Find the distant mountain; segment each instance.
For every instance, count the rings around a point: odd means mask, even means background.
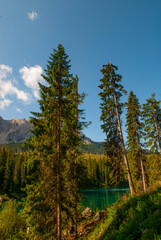
[[[95,142],[91,140],[91,139],[87,137],[82,133],[82,140],[84,144],[82,144],[82,146],[80,148],[82,152],[97,154],[104,154],[104,142]]]
[[[26,138],[30,138],[31,136],[31,132],[29,131],[32,127],[31,123],[25,119],[19,119],[15,118],[11,120],[4,120],[1,116],[0,118],[0,144],[13,144],[22,143],[24,142]],[[103,153],[103,142],[95,142],[91,140],[91,139],[87,137],[82,133],[82,139],[84,144],[82,144],[81,149],[82,152],[95,153]]]
[[[11,120],[4,120],[1,116],[0,119],[0,144],[6,144],[15,143],[24,142],[27,137],[28,139],[31,135],[30,131],[29,130],[31,129],[31,125],[30,122],[24,119],[19,119],[15,118]]]

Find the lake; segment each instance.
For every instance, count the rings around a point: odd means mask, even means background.
[[[94,211],[99,210],[103,210],[113,203],[119,200],[124,194],[129,193],[129,188],[121,188],[123,189],[117,188],[119,189],[100,189],[82,190],[82,194],[86,196],[84,200],[80,203],[86,207],[87,207],[91,208]]]

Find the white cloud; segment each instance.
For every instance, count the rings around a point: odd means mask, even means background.
[[[5,107],[6,106],[10,106],[8,105],[12,102],[8,99],[4,99],[9,95],[16,95],[16,98],[23,101],[25,103],[30,103],[31,99],[31,95],[26,92],[22,90],[20,90],[16,87],[14,86],[11,78],[12,76],[8,75],[12,73],[12,68],[6,65],[0,65],[0,98],[2,99],[1,104],[1,105]],[[1,109],[3,109],[2,107]]]
[[[20,109],[16,107],[16,111],[22,113],[21,109]]]
[[[12,73],[12,68],[6,65],[2,64],[1,66],[0,64],[0,79],[8,77],[7,76],[7,75]]]
[[[3,99],[5,100],[0,100],[0,109],[2,109],[3,111],[4,108],[9,106],[12,102],[12,101],[8,99]]]
[[[13,95],[15,94],[17,98],[18,99],[23,100],[21,101],[28,102],[30,100],[29,95],[29,94],[21,90],[20,90],[14,86],[13,85],[11,81],[10,80],[6,81],[4,81],[0,79],[0,96],[3,100],[7,95]]]
[[[28,14],[28,18],[32,21],[38,18],[38,16],[37,12],[33,11],[28,13],[26,14]]]
[[[28,88],[32,89],[34,97],[37,98],[39,98],[39,87],[38,82],[39,82],[43,83],[44,81],[41,75],[43,72],[43,70],[41,66],[37,65],[33,66],[35,67],[29,67],[29,68],[25,66],[18,71],[22,74],[22,79],[24,80],[25,84]]]

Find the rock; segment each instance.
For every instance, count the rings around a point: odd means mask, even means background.
[[[88,207],[82,212],[82,217],[85,218],[87,218],[93,216],[94,212]]]
[[[101,211],[97,213],[93,219],[95,221],[100,221],[103,217],[104,219],[105,213],[105,211]]]
[[[26,119],[19,119],[15,118],[11,120],[4,120],[1,116],[0,118],[0,144],[6,144],[11,143],[24,142],[26,138],[32,137],[31,136],[31,132],[29,131],[32,127],[31,123],[30,122],[25,120]]]
[[[90,138],[86,137],[81,131],[80,136],[82,139],[83,143],[87,144],[88,145],[92,144],[92,142],[93,142]]]

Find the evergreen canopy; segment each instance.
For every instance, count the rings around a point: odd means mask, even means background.
[[[152,94],[151,98],[147,99],[145,104],[143,104],[143,114],[144,128],[145,134],[146,132],[145,138],[146,142],[146,146],[153,152],[158,152],[158,150],[161,154],[161,141],[160,137],[161,127],[161,114],[160,101],[157,101],[155,97],[155,93],[153,94]]]
[[[33,117],[30,119],[33,126],[33,136],[31,140],[28,144],[29,150],[29,160],[30,166],[34,166],[34,170],[31,175],[34,184],[31,184],[28,188],[28,207],[30,210],[30,224],[32,229],[43,239],[47,239],[54,235],[60,240],[62,236],[61,230],[64,225],[70,223],[69,220],[74,221],[73,211],[73,207],[76,207],[76,202],[78,198],[78,182],[76,179],[78,178],[77,169],[78,147],[81,143],[81,138],[79,133],[85,124],[79,120],[82,115],[82,111],[78,110],[78,106],[83,100],[84,94],[80,95],[77,93],[78,77],[73,77],[70,73],[70,61],[68,58],[62,45],[60,44],[56,50],[55,48],[50,56],[45,73],[45,75],[42,75],[46,83],[45,85],[39,83],[40,89],[40,98],[39,103],[41,112],[37,113],[33,112]]]
[[[103,79],[100,79],[101,84],[98,87],[102,90],[99,94],[101,99],[101,115],[100,119],[103,123],[101,126],[103,130],[106,134],[106,154],[110,157],[110,161],[109,165],[113,166],[114,171],[113,172],[113,176],[121,176],[120,171],[121,171],[122,153],[126,167],[130,189],[132,194],[135,192],[132,180],[128,161],[124,143],[121,125],[120,115],[121,115],[123,108],[123,103],[119,100],[121,100],[122,95],[126,93],[121,83],[122,77],[121,75],[116,73],[118,68],[110,63],[103,66],[101,71],[103,75]]]

